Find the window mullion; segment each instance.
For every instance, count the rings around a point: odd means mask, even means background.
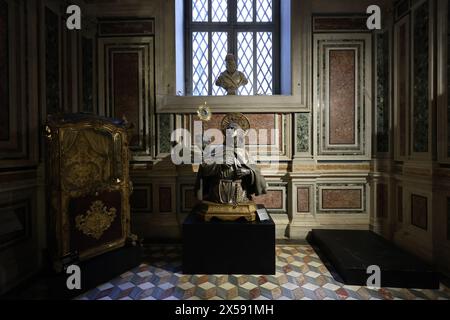
[[[204,23],[206,24],[197,24],[191,25],[191,30],[194,31],[214,31],[219,32],[225,30],[230,27],[226,24],[218,23],[208,24]]]
[[[229,32],[228,52],[234,54],[237,58],[237,51],[236,47],[237,41],[236,37],[237,37],[234,26],[231,26]]]
[[[211,23],[212,21],[212,6],[211,4],[212,0],[208,0],[208,22]]]
[[[193,64],[192,41],[193,41],[192,32],[192,2],[187,0],[185,2],[185,8],[187,9],[185,15],[185,22],[186,32],[185,36],[186,36],[188,40],[185,46],[185,55],[190,58],[185,64],[185,90],[187,94],[192,94],[193,90]]]
[[[257,38],[257,33],[255,30],[253,33],[253,95],[256,95],[257,93],[257,43],[256,36]]]
[[[208,95],[212,95],[212,80],[213,82],[212,75],[212,32],[210,31],[208,31]],[[210,1],[212,0],[208,0]]]
[[[189,83],[188,91],[191,95],[193,92],[194,85],[193,82],[193,68],[194,70],[193,61],[193,44],[192,46],[193,39],[193,35],[192,31],[189,31],[189,40],[190,40],[188,48],[187,48],[189,51],[190,60],[188,66],[187,66],[189,70],[188,76],[189,74],[189,79],[188,83]]]
[[[281,90],[281,66],[280,62],[281,50],[281,42],[280,29],[281,31],[280,22],[281,12],[280,1],[274,0],[273,7],[273,13],[272,20],[273,24],[272,39],[273,43],[272,48],[272,54],[273,58],[272,69],[273,78],[272,85],[272,90],[273,94],[278,94]]]
[[[229,0],[229,22],[233,27],[237,20],[237,0]]]
[[[227,53],[233,53],[236,57],[236,48],[235,50],[236,43],[235,24],[237,20],[237,0],[229,0],[229,22],[230,26],[228,38],[228,48]]]

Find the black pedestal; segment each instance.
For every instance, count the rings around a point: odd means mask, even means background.
[[[186,219],[183,224],[183,273],[188,274],[275,274],[275,225],[272,219],[265,221],[259,221],[249,222],[242,220],[231,222],[219,221],[214,218],[209,222],[204,222],[199,215],[192,213]]]
[[[352,285],[360,285],[365,286],[368,278],[367,269],[370,265],[376,265],[380,267],[381,273],[381,287],[420,288],[439,289],[439,275],[430,266],[411,254],[397,247],[385,239],[371,231],[349,230],[319,230],[313,229],[309,238],[313,245],[318,247],[324,259],[328,261],[336,271],[345,284]]]

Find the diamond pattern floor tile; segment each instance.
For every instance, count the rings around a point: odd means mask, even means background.
[[[347,286],[335,280],[310,245],[277,245],[276,250],[277,258],[275,275],[188,275],[182,274],[181,255],[181,247],[172,245],[166,246],[145,246],[144,263],[112,280],[76,298],[80,300],[196,300],[202,299],[219,300],[247,300],[251,299],[260,300],[387,300],[410,300],[417,299],[426,300],[431,299],[450,300],[450,290],[442,284],[440,290],[427,290],[396,288],[372,288],[356,286]]]
[[[217,295],[222,298],[228,300],[230,300],[236,298],[238,295],[238,287],[228,282],[227,283],[221,284],[221,285],[217,287]]]

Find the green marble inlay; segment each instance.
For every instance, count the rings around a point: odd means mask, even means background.
[[[413,148],[414,152],[428,152],[429,109],[429,104],[428,106],[429,94],[428,92],[429,84],[429,16],[428,1],[425,1],[414,13],[414,71],[414,86],[413,90],[414,94],[413,127],[414,134],[413,137]]]
[[[45,71],[46,91],[46,110],[47,114],[57,113],[60,109],[60,85],[59,44],[59,18],[54,12],[47,8],[45,10],[45,62],[46,67]]]
[[[296,138],[297,140],[296,147],[296,151],[300,153],[301,152],[309,152],[310,148],[309,143],[309,138],[310,134],[309,127],[309,113],[297,113],[296,116],[297,134]]]
[[[88,38],[82,37],[82,56],[83,62],[82,60],[83,68],[83,110],[87,112],[94,112],[93,101],[93,76],[94,72],[93,61],[93,40]]]
[[[377,152],[389,152],[389,114],[390,110],[389,99],[389,56],[389,35],[387,31],[377,35],[377,88]]]
[[[171,115],[169,114],[161,114],[158,116],[159,122],[159,153],[170,153],[171,151],[171,146],[170,142],[171,134]]]

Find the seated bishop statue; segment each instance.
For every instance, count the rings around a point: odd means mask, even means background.
[[[267,185],[265,180],[256,164],[250,157],[244,145],[245,132],[250,128],[248,119],[243,115],[239,113],[233,113],[225,116],[222,121],[221,128],[225,137],[223,144],[214,147],[210,156],[205,158],[203,163],[200,165],[195,186],[196,192],[200,192],[202,200],[200,212],[204,215],[206,221],[214,217],[224,220],[235,220],[243,217],[250,221],[255,220],[256,214],[256,205],[252,200],[253,195],[261,195],[267,193]]]

